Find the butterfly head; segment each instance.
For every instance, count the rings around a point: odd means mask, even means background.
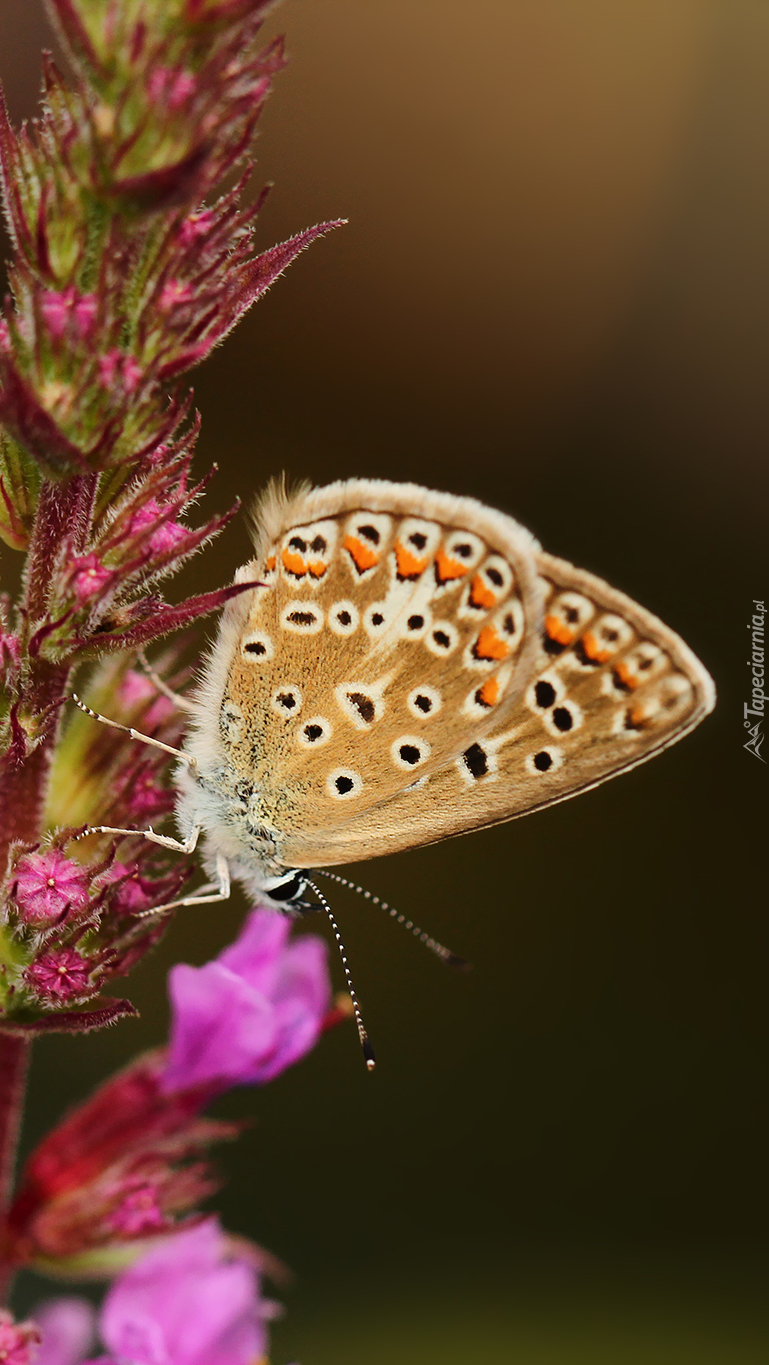
[[[264,897],[270,904],[274,903],[276,908],[288,911],[303,912],[319,908],[314,904],[303,899],[308,886],[308,879],[301,870],[288,869],[284,873],[266,878],[262,883],[260,890],[260,897]]]

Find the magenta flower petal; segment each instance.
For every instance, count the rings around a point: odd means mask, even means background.
[[[62,1297],[47,1301],[35,1311],[34,1319],[41,1333],[41,1342],[35,1360],[35,1365],[79,1365],[94,1346],[96,1314],[93,1306],[84,1299],[73,1297]]]
[[[22,916],[26,922],[42,927],[55,923],[69,906],[72,910],[82,909],[89,901],[89,875],[87,869],[68,858],[59,850],[51,849],[45,852],[29,854],[20,859],[16,871],[15,894]]]
[[[101,1314],[101,1335],[108,1350],[115,1358],[136,1365],[254,1365],[265,1353],[267,1344],[265,1322],[270,1308],[260,1298],[257,1270],[246,1259],[233,1256],[215,1218],[168,1238],[118,1278],[107,1295]]]
[[[273,911],[252,911],[238,940],[217,959],[198,969],[179,963],[169,974],[172,1015],[170,1047],[164,1087],[171,1092],[205,1084],[217,1087],[265,1083],[301,1057],[314,1046],[331,999],[325,943],[313,935],[288,942],[291,921]]]

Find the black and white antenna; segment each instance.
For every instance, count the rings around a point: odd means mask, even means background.
[[[321,875],[355,892],[385,911],[393,919],[411,933],[443,962],[457,970],[466,971],[471,969],[471,963],[454,953],[431,936],[413,921],[369,891],[341,876],[323,869],[316,869],[316,875]]]
[[[373,1048],[363,1022],[360,1006],[353,984],[345,949],[337,923],[329,904],[314,882],[308,879],[307,884],[317,896],[330,922],[339,951],[345,975],[348,991],[353,1008],[360,1042],[368,1071],[374,1071],[376,1064],[376,1060]]]

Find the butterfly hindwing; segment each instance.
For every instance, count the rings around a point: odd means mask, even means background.
[[[537,560],[545,597],[544,617],[528,682],[511,710],[484,733],[478,732],[460,754],[430,775],[421,787],[398,794],[340,829],[313,836],[309,831],[288,841],[286,855],[305,866],[347,862],[422,844],[504,821],[573,796],[650,758],[693,728],[714,705],[714,688],[708,674],[684,643],[655,617],[598,578],[541,552]]]

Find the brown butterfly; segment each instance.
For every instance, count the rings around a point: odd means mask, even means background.
[[[714,686],[707,672],[679,637],[647,611],[591,574],[543,552],[532,535],[510,518],[477,502],[412,485],[353,479],[287,496],[277,485],[268,490],[257,511],[256,555],[237,577],[257,584],[226,606],[213,651],[203,666],[178,776],[180,841],[146,831],[156,843],[190,853],[203,838],[205,863],[216,880],[179,904],[226,898],[233,876],[263,903],[301,907],[309,872],[436,841],[510,819],[578,794],[650,758],[691,730],[714,707]]]

